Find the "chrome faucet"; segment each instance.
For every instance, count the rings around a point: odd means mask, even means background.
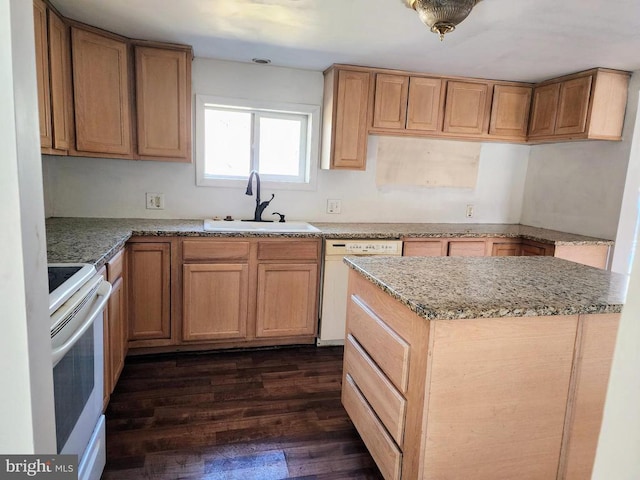
[[[271,195],[271,199],[267,201],[261,202],[260,195],[260,176],[256,170],[252,170],[250,174],[246,191],[246,195],[253,195],[252,185],[252,181],[254,176],[256,177],[256,206],[254,214],[252,221],[261,222],[271,222],[271,220],[264,220],[261,218],[262,214],[272,200],[276,196],[273,194]]]

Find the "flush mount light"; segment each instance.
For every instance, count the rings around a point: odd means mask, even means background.
[[[405,0],[406,4],[417,12],[421,21],[430,28],[432,32],[439,34],[441,42],[445,34],[453,31],[469,14],[473,8],[480,0]]]
[[[270,59],[262,58],[253,58],[252,61],[253,63],[260,64],[270,64],[271,62],[271,60]]]

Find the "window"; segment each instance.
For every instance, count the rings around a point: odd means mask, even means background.
[[[314,188],[318,152],[319,106],[269,103],[235,99],[224,99],[198,95],[197,100],[196,125],[197,149],[197,184],[205,186],[239,186],[246,181],[252,170],[258,171],[263,182],[271,183],[270,188]]]

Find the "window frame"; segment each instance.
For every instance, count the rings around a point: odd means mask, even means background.
[[[196,105],[195,112],[196,186],[234,188],[245,188],[247,178],[232,177],[226,178],[213,178],[205,175],[205,153],[204,124],[205,110],[209,105],[231,110],[246,110],[256,114],[264,113],[267,118],[271,117],[270,112],[273,118],[284,118],[288,115],[303,115],[307,117],[307,130],[305,162],[301,177],[304,181],[291,181],[289,177],[282,177],[266,174],[261,176],[262,186],[274,190],[316,190],[320,137],[320,105],[315,105],[223,97],[197,94],[195,101]],[[252,136],[259,130],[259,121],[254,121]]]

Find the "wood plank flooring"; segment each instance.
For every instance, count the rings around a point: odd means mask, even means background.
[[[168,355],[149,357],[129,357],[107,410],[107,463],[102,480],[183,480],[362,479],[382,479],[380,474],[340,402],[343,347],[296,347],[269,350]]]

